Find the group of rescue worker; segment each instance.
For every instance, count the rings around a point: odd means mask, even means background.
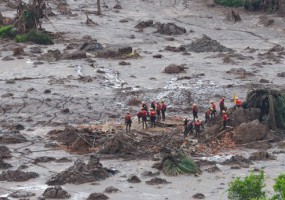
[[[210,105],[205,114],[205,120],[203,121],[199,119],[198,114],[199,112],[198,105],[195,103],[192,104],[192,108],[193,120],[189,118],[183,119],[184,135],[186,138],[188,134],[194,131],[197,138],[198,138],[201,131],[201,127],[204,128],[204,125],[208,123],[209,125],[213,119],[217,119],[217,113],[216,104],[211,99]],[[150,107],[145,103],[147,102],[142,102],[140,111],[137,113],[138,123],[142,123],[142,128],[147,130],[147,118],[151,119],[150,120],[151,127],[155,127],[157,122],[161,121],[159,120],[165,121],[165,115],[167,106],[164,101],[158,102],[152,101]],[[227,108],[225,105],[225,97],[221,97],[219,104],[220,114],[223,123],[223,127],[226,128],[227,124],[230,120],[229,116],[228,118]],[[130,130],[132,123],[132,118],[129,112],[125,116],[126,132],[130,132]],[[235,97],[235,103],[234,107],[235,109],[243,106],[243,102],[237,97]]]
[[[156,122],[161,120],[164,121],[165,121],[165,115],[167,106],[166,105],[164,101],[162,100],[163,101],[159,102],[152,101],[150,107],[144,101],[142,102],[140,111],[137,114],[138,122],[139,124],[142,123],[142,127],[143,129],[147,129],[147,118],[149,118],[150,119],[151,127],[155,127],[156,126]],[[130,132],[131,124],[132,124],[132,120],[131,116],[129,112],[128,111],[125,117],[126,131],[126,132]]]

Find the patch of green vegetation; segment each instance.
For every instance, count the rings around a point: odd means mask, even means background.
[[[215,3],[225,6],[230,7],[239,7],[243,6],[244,0],[215,0]]]
[[[16,42],[26,42],[30,41],[36,44],[42,44],[46,45],[53,44],[53,42],[50,37],[46,33],[38,32],[34,29],[25,34],[19,35],[16,36]]]
[[[285,198],[285,174],[281,174],[275,179],[275,183],[273,187],[275,194],[270,198],[266,196],[266,192],[263,190],[265,187],[265,182],[264,171],[262,171],[257,175],[256,175],[252,173],[248,176],[246,176],[243,180],[239,177],[236,178],[236,179],[229,183],[228,195],[228,199],[231,200],[284,200]]]
[[[7,38],[14,38],[15,36],[15,30],[14,30],[12,25],[10,25],[6,26],[0,27],[0,37]]]

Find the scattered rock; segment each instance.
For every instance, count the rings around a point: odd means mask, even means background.
[[[0,159],[0,168],[1,170],[6,169],[13,167],[11,164],[7,163],[5,163],[2,159],[1,157]]]
[[[70,167],[64,171],[51,177],[50,181],[49,179],[46,184],[51,185],[62,185],[67,183],[80,184],[97,181],[102,180],[103,180],[109,177],[108,169],[103,167],[101,163],[100,162],[99,158],[93,155],[91,155],[88,163],[86,164],[81,160],[79,160],[79,159],[75,161],[73,166]]]
[[[274,155],[270,154],[266,151],[259,151],[257,152],[251,153],[249,159],[250,160],[256,161],[259,160],[276,160],[276,157]]]
[[[143,21],[138,23],[135,27],[135,28],[142,29],[152,26],[153,26],[153,20],[146,20],[148,21]]]
[[[166,68],[165,66],[164,72],[169,74],[178,73],[185,72],[185,69],[188,69],[184,66],[186,66],[186,64],[177,65],[175,64],[172,64],[168,65]]]
[[[206,35],[203,35],[203,37],[194,41],[190,44],[185,46],[186,50],[187,50],[199,53],[202,52],[230,52],[233,50],[222,45],[215,40],[212,39]]]
[[[56,160],[55,162],[60,163],[68,162],[72,162],[72,160],[71,159],[66,157],[62,157],[62,158]]]
[[[151,177],[159,175],[161,173],[159,171],[155,172],[149,171],[145,171],[140,175],[144,176],[148,176]]]
[[[131,175],[127,180],[128,182],[133,183],[138,183],[142,181],[135,175]]]
[[[261,78],[263,79],[259,79],[261,80],[258,82],[263,83],[269,83],[270,81],[266,79]]]
[[[6,197],[0,197],[0,200],[10,200]]]
[[[51,90],[50,89],[46,89],[45,91],[44,89],[44,94],[50,94],[51,92]]]
[[[167,46],[166,45],[165,50],[175,52],[184,52],[185,51],[185,47],[183,46],[175,47],[171,46]]]
[[[119,58],[132,53],[132,47],[128,46],[114,45],[113,46],[109,46],[104,49],[97,52],[97,57],[102,58]]]
[[[233,156],[229,159],[223,162],[222,164],[231,165],[236,165],[234,164],[239,165],[242,163],[251,163],[251,161],[250,161],[241,155],[235,155]]]
[[[157,177],[153,177],[155,178],[150,179],[152,180],[146,181],[146,184],[151,185],[167,184],[171,183],[169,182],[164,179]]]
[[[278,73],[277,76],[280,77],[285,77],[285,72],[280,72],[282,73]]]
[[[5,146],[1,145],[0,148],[0,159],[11,158],[12,157],[11,152],[7,146]]]
[[[121,61],[117,64],[122,65],[124,66],[125,65],[131,65],[131,63],[130,62],[122,61]]]
[[[15,84],[17,82],[13,79],[8,79],[10,80],[6,80],[6,84]]]
[[[24,48],[22,47],[17,47],[13,49],[13,56],[18,56],[23,54],[24,52]]]
[[[21,170],[26,169],[30,166],[23,164],[21,165],[16,169]]]
[[[221,171],[216,165],[214,166],[213,166],[209,168],[205,169],[205,171],[207,171],[209,173],[213,173]]]
[[[35,54],[39,54],[43,52],[42,51],[41,48],[36,46],[37,47],[31,47],[31,48],[30,52]]]
[[[21,182],[29,180],[33,178],[35,178],[39,177],[39,174],[34,172],[24,172],[20,170],[6,170],[8,171],[3,171],[1,175],[0,173],[0,181],[6,181],[13,182],[11,181]]]
[[[14,94],[10,93],[6,93],[1,96],[3,98],[8,98],[14,96]]]
[[[126,19],[122,19],[118,21],[121,23],[126,23],[130,20]]]
[[[168,41],[174,41],[176,39],[173,37],[166,37],[165,40]]]
[[[117,9],[122,9],[122,6],[119,4],[117,4],[112,8]]]
[[[89,195],[87,199],[88,200],[105,200],[109,199],[109,197],[102,193],[93,193]]]
[[[36,163],[34,164],[39,163],[44,163],[54,161],[56,160],[56,158],[47,156],[42,156],[44,157],[39,157],[34,160],[33,163]]]
[[[260,19],[258,23],[259,24],[261,24],[265,26],[266,27],[270,26],[274,24],[274,19],[267,18],[269,17],[265,15],[259,17]]]
[[[10,130],[15,130],[20,131],[25,129],[25,127],[21,124],[14,124],[10,126]]]
[[[157,54],[153,55],[153,58],[160,58],[164,57],[160,54]]]
[[[13,57],[9,56],[6,56],[1,59],[4,61],[8,61],[15,60]]]
[[[107,193],[113,193],[120,192],[120,190],[112,186],[110,186],[106,188],[105,191]]]
[[[40,59],[50,62],[54,62],[60,60],[62,56],[62,53],[57,49],[55,50],[48,50],[47,53],[43,54],[40,58]]]
[[[8,195],[8,197],[17,198],[25,198],[35,196],[36,194],[31,192],[20,190],[18,191],[16,191]]]
[[[69,113],[70,112],[69,108],[65,108],[61,110],[61,113]]]
[[[71,195],[60,186],[56,186],[52,187],[48,187],[44,192],[42,195],[44,198],[59,199],[67,199],[71,197]]]
[[[278,45],[276,45],[267,51],[270,52],[280,52],[284,51],[284,47],[280,45],[276,44]]]
[[[59,146],[57,143],[53,142],[49,143],[48,143],[43,146],[46,148],[58,148]]]
[[[102,50],[103,48],[102,44],[98,43],[97,40],[87,40],[89,41],[85,41],[79,48],[80,51],[92,52],[96,52]]]
[[[24,136],[19,133],[3,133],[5,134],[0,134],[0,143],[5,144],[14,144],[26,142],[28,141]]]
[[[231,169],[241,169],[241,167],[237,165],[233,165],[235,166],[231,166]]]
[[[85,51],[81,51],[78,50],[71,52],[64,52],[62,56],[62,59],[69,60],[73,60],[78,59],[87,58],[86,52]]]
[[[252,142],[262,140],[266,138],[268,132],[268,128],[267,126],[260,123],[259,120],[254,120],[254,121],[247,123],[243,123],[239,126],[237,127],[235,132],[233,134],[233,140],[238,144],[243,144]]]
[[[205,195],[201,193],[197,193],[192,196],[194,199],[205,199]]]
[[[233,74],[241,76],[245,76],[249,75],[250,76],[255,75],[251,72],[247,72],[244,68],[231,68],[230,70],[225,73],[232,74]]]
[[[227,13],[227,15],[226,19],[229,21],[237,22],[241,21],[241,17],[240,16],[239,11],[233,9],[231,10]]]
[[[184,27],[180,27],[178,26],[174,23],[165,23],[167,24],[161,23],[163,24],[159,24],[158,27],[157,32],[161,34],[168,35],[179,35],[184,34],[186,33],[186,29]]]

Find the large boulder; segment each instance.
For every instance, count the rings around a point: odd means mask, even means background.
[[[247,123],[243,123],[239,126],[237,128],[233,135],[233,140],[238,144],[243,144],[257,141],[265,139],[269,130],[267,126],[260,123],[259,120],[254,120],[254,121]]]
[[[100,51],[97,52],[97,57],[102,58],[119,58],[132,53],[133,48],[129,46],[117,45],[111,45],[113,46],[109,46]]]
[[[255,108],[247,109],[239,108],[235,110],[233,114],[233,120],[234,126],[238,126],[243,123],[248,122],[250,122],[254,120],[259,118],[260,112],[261,112],[259,108]]]
[[[71,195],[60,186],[55,186],[53,187],[49,187],[44,191],[43,196],[44,198],[57,199],[66,199],[70,198]]]

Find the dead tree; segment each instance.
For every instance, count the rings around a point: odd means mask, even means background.
[[[101,15],[102,13],[101,14],[101,9],[100,0],[97,0],[97,15]]]

